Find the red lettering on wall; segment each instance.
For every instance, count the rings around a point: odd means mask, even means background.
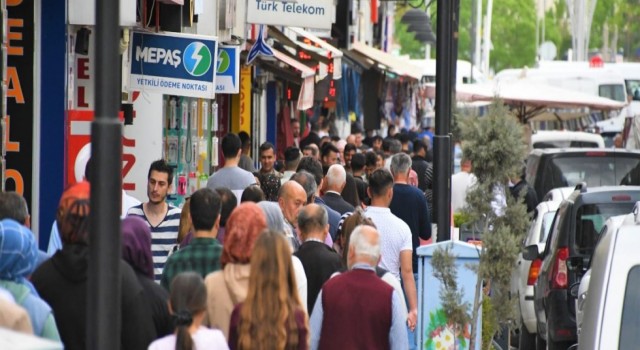
[[[18,31],[13,31],[12,28],[24,28],[24,19],[13,19],[11,18],[7,20],[7,29],[8,47],[7,54],[11,56],[23,56],[24,52],[24,48],[17,46],[12,46],[12,41],[23,41],[23,34]]]
[[[77,89],[77,104],[78,108],[88,108],[89,106],[85,99],[86,95],[84,86],[78,86]]]
[[[10,139],[10,122],[11,118],[8,114],[6,119],[5,138],[5,143],[6,151],[9,152],[20,152],[20,142],[12,141]]]
[[[122,158],[123,162],[122,176],[123,180],[123,189],[126,191],[135,191],[137,185],[133,182],[125,182],[124,180],[132,169],[136,161],[135,154],[125,153],[123,152]],[[135,147],[136,143],[135,139],[129,139],[123,136],[122,141],[124,147]]]
[[[19,76],[16,67],[7,67],[8,86],[7,91],[7,98],[14,98],[16,103],[20,104],[24,104],[25,100],[22,89]]]
[[[90,79],[89,72],[89,59],[87,58],[78,58],[77,63],[77,69],[78,79]]]

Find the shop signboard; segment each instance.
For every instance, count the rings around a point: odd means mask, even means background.
[[[239,92],[240,70],[240,47],[236,46],[220,45],[218,51],[218,57],[216,79],[216,93],[232,94],[236,94]]]
[[[320,29],[330,29],[335,20],[335,5],[333,0],[300,0],[293,2],[287,2],[268,0],[249,0],[247,4],[247,23],[264,24],[270,25],[298,27]]]
[[[215,82],[216,75],[218,40],[214,37],[173,33],[169,34],[162,34],[139,32],[133,32],[131,41],[130,54],[130,69],[129,86],[131,90],[150,91],[156,91],[162,94],[213,99],[216,93]]]

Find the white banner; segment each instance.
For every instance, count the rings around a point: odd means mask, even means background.
[[[332,0],[299,0],[295,2],[287,2],[267,0],[248,0],[247,7],[247,22],[249,23],[309,28],[320,29],[330,29],[335,20],[335,6]]]

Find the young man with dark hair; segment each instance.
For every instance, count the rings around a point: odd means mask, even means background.
[[[301,127],[300,122],[296,119],[292,119],[291,122],[291,127],[293,139],[293,144],[296,148],[300,148],[300,137]]]
[[[317,145],[315,144],[310,144],[306,146],[305,146],[303,150],[303,156],[306,157],[310,157],[314,159],[319,160],[319,149]]]
[[[423,193],[427,188],[427,179],[426,177],[427,171],[430,165],[426,158],[427,156],[428,146],[420,139],[416,139],[413,143],[412,169],[415,171],[418,177],[418,187]]]
[[[353,156],[351,163],[351,170],[355,181],[358,194],[361,203],[369,204],[369,198],[367,194],[367,184],[365,180],[365,165],[366,159],[365,154],[358,153]]]
[[[219,194],[215,191],[208,188],[203,188],[193,193],[190,199],[190,218],[194,232],[194,236],[189,245],[179,250],[169,257],[162,275],[161,284],[165,289],[169,290],[171,282],[176,275],[182,272],[192,271],[200,274],[203,278],[209,273],[221,269],[220,258],[222,251],[222,246],[216,239],[220,223],[221,202]]]
[[[140,217],[147,222],[151,230],[154,271],[156,281],[160,280],[167,259],[170,252],[174,246],[177,239],[179,224],[181,213],[181,209],[173,206],[166,202],[167,195],[171,191],[173,176],[173,168],[168,165],[165,160],[161,159],[153,162],[149,169],[148,176],[147,193],[149,201],[130,208],[127,214]]]
[[[221,144],[223,153],[225,160],[224,166],[211,175],[207,183],[207,188],[214,189],[224,187],[229,188],[239,198],[246,187],[255,184],[255,178],[251,173],[243,169],[238,166],[241,155],[241,149],[242,145],[239,137],[233,133],[229,133],[223,137]]]
[[[351,162],[352,158],[357,152],[357,147],[353,144],[349,144],[349,143],[345,145],[343,152],[343,158],[345,167],[347,171],[351,171]]]
[[[285,150],[284,156],[285,158],[285,166],[283,175],[281,179],[281,184],[289,180],[293,174],[295,174],[297,168],[299,163],[302,156],[300,149],[294,147],[290,147]]]
[[[219,195],[221,199],[221,204],[220,225],[217,238],[222,245],[224,242],[224,238],[226,223],[233,210],[237,207],[238,203],[238,199],[237,198],[230,189],[223,187],[215,190]]]
[[[275,167],[276,157],[275,148],[273,144],[269,142],[265,142],[260,146],[259,151],[260,161],[261,165],[260,174],[265,175],[271,173],[278,176],[279,179],[282,175],[276,171]]]
[[[241,149],[242,151],[238,165],[242,169],[252,173],[256,171],[253,160],[250,155],[251,153],[251,138],[249,134],[245,131],[241,131],[238,135],[240,139],[241,143]]]
[[[413,250],[411,230],[405,222],[393,214],[389,208],[393,198],[393,192],[394,180],[392,175],[387,169],[377,169],[369,177],[369,184],[368,193],[371,199],[371,204],[365,211],[365,215],[373,221],[377,228],[380,235],[381,247],[381,259],[379,265],[394,275],[397,279],[402,281],[403,287],[409,306],[409,315],[407,320],[412,332],[416,324],[417,318],[417,292],[412,263]]]
[[[329,169],[327,168],[337,163],[338,161],[339,150],[336,146],[329,142],[324,145],[321,149],[321,159],[323,167]]]

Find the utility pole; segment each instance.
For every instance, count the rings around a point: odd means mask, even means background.
[[[457,52],[456,43],[459,1],[439,0],[437,10],[436,73],[436,108],[434,144],[434,181],[436,185],[434,189],[434,210],[436,222],[438,227],[437,236],[437,241],[446,241],[451,239],[450,199],[451,195],[450,181],[451,177],[451,138],[450,134],[452,107],[452,95],[455,91],[455,72]]]
[[[119,80],[119,64],[120,60],[119,49],[119,0],[97,0],[95,9],[96,27],[95,45],[96,49],[95,118],[92,124],[91,133],[93,166],[91,184],[91,197],[89,255],[87,329],[87,348],[97,350],[118,350],[121,345],[121,282],[120,278],[121,240],[120,217],[121,209],[122,127],[118,119],[118,113],[121,102]]]

